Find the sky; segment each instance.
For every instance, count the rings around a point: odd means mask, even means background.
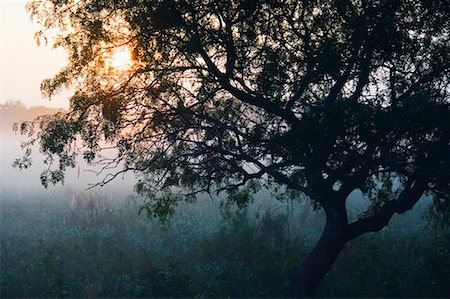
[[[0,105],[12,101],[20,101],[28,107],[39,106],[46,106],[50,108],[68,108],[69,104],[68,99],[72,92],[70,90],[63,92],[49,100],[44,99],[40,91],[40,85],[43,80],[55,76],[66,64],[66,52],[61,49],[52,49],[50,36],[46,35],[49,39],[49,45],[38,47],[34,38],[35,32],[41,29],[37,24],[32,22],[25,9],[26,1],[10,1],[0,0]],[[13,133],[11,121],[7,122],[10,116],[14,121],[30,119],[14,119],[23,116],[12,115],[0,116],[0,194],[5,186],[23,188],[23,178],[27,178],[27,189],[38,187],[42,189],[39,178],[41,170],[45,169],[43,162],[43,156],[38,154],[39,150],[35,147],[33,159],[33,168],[25,171],[10,168],[13,160],[21,156],[20,143],[28,138]],[[66,185],[75,190],[88,188],[88,183],[96,183],[102,178],[85,171],[91,168],[81,161],[77,161],[77,169],[69,170],[66,174]],[[132,185],[136,182],[130,176],[123,180],[117,180],[108,188],[115,189],[132,190]],[[125,60],[122,53],[115,63]],[[31,109],[27,112],[40,111],[49,111],[36,109]]]
[[[34,33],[41,28],[36,23],[31,21],[29,16],[25,9],[26,1],[12,1],[0,0],[0,66],[1,70],[0,77],[0,105],[10,101],[20,101],[29,107],[34,106],[45,106],[59,108],[68,108],[70,91],[63,92],[49,100],[42,97],[40,90],[40,84],[45,79],[50,78],[58,72],[66,63],[66,55],[64,50],[60,49],[52,49],[50,40],[49,45],[38,47],[34,38]]]

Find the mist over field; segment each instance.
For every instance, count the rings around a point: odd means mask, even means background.
[[[36,148],[31,169],[20,171],[11,167],[13,160],[21,155],[20,141],[27,138],[12,132],[11,127],[13,122],[33,119],[38,115],[55,112],[56,110],[39,107],[26,108],[18,103],[0,106],[1,137],[0,178],[1,297],[225,297],[289,297],[289,278],[297,263],[303,259],[318,239],[324,225],[322,212],[313,212],[307,199],[277,201],[273,191],[261,190],[248,208],[238,211],[236,207],[223,205],[225,197],[199,196],[197,203],[179,205],[171,219],[164,224],[139,212],[143,200],[132,193],[135,178],[117,179],[104,188],[85,189],[100,178],[85,170],[89,167],[80,160],[79,168],[68,171],[64,185],[50,186],[47,190],[40,185],[39,176],[44,166]],[[449,248],[450,232],[448,228],[437,226],[427,216],[429,200],[423,199],[416,208],[406,214],[392,219],[391,224],[378,234],[371,234],[349,243],[319,289],[317,297],[446,297],[449,293]],[[355,219],[368,206],[356,191],[348,204],[351,219]]]
[[[46,191],[40,181],[40,173],[48,167],[43,162],[45,156],[41,153],[38,143],[33,147],[32,162],[32,166],[28,169],[22,171],[17,168],[12,167],[14,160],[22,157],[24,151],[20,146],[28,137],[13,130],[14,124],[20,125],[21,122],[33,120],[39,116],[57,113],[61,109],[50,108],[42,106],[28,107],[19,102],[10,102],[5,104],[0,105],[1,150],[0,157],[0,180],[3,182],[2,189],[10,190],[31,191]],[[50,187],[49,192],[59,192],[64,190],[68,192],[79,192],[84,191],[92,185],[101,181],[108,172],[101,174],[96,174],[101,168],[88,165],[80,156],[76,163],[76,167],[67,171],[64,186],[58,185]],[[119,177],[111,184],[102,188],[102,192],[112,193],[121,192],[128,194],[132,193],[133,186],[136,181],[133,175],[129,175],[126,177]]]

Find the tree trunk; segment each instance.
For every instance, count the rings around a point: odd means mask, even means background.
[[[327,217],[326,224],[321,236],[317,244],[312,251],[306,258],[298,270],[294,273],[293,284],[292,288],[294,297],[307,298],[313,297],[321,281],[331,268],[344,246],[346,242],[347,217],[345,207],[338,209],[334,208],[330,209],[326,209]]]

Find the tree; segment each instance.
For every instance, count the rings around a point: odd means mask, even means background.
[[[90,163],[102,165],[105,171],[119,167],[97,184],[104,185],[122,173],[132,171],[141,175],[135,190],[149,197],[145,209],[157,216],[167,216],[179,200],[189,200],[202,192],[226,192],[231,201],[244,206],[261,186],[280,186],[309,197],[315,206],[326,211],[326,225],[318,243],[293,276],[292,284],[294,296],[312,296],[346,243],[366,233],[381,230],[395,213],[400,214],[412,208],[425,193],[434,196],[434,210],[445,213],[449,209],[450,157],[450,88],[449,79],[450,59],[449,4],[447,0],[412,0],[406,1],[344,0],[340,1],[264,0],[197,1],[193,0],[131,0],[125,1],[95,0],[49,0],[29,2],[28,8],[46,29],[59,29],[53,46],[65,48],[69,56],[68,65],[53,78],[43,82],[41,88],[48,98],[65,86],[72,85],[75,89],[68,112],[38,119],[32,124],[22,126],[23,132],[31,132],[29,145],[38,142],[50,165],[40,178],[45,185],[63,180],[65,169],[74,165],[75,157],[80,154]],[[356,221],[349,223],[345,203],[353,190],[360,190],[371,207]],[[127,48],[131,53],[133,64],[122,68],[111,67],[110,57],[115,50]],[[105,143],[117,149],[117,156],[110,159],[100,156]],[[27,166],[27,157],[16,165]],[[44,33],[39,31],[36,38],[41,39]]]

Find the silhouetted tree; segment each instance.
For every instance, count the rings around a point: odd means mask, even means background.
[[[74,165],[75,156],[81,153],[86,161],[102,165],[106,171],[118,167],[116,172],[107,174],[100,185],[107,183],[122,173],[132,171],[141,175],[135,190],[149,197],[145,209],[158,216],[169,215],[178,201],[192,199],[197,193],[224,191],[237,205],[245,205],[259,186],[282,186],[308,196],[315,206],[326,211],[326,225],[318,243],[293,276],[292,287],[294,296],[312,296],[346,243],[368,232],[378,231],[387,225],[393,214],[408,211],[425,193],[434,196],[435,210],[444,211],[449,207],[450,158],[449,5],[448,0],[343,0],[339,1],[265,0],[218,1],[214,0],[133,0],[123,1],[101,0],[51,0],[30,2],[27,7],[46,29],[59,29],[54,44],[67,50],[69,62],[54,78],[42,82],[42,91],[48,98],[65,86],[74,86],[75,92],[70,101],[70,111],[37,120],[22,130],[31,133],[30,143],[39,142],[42,152],[57,164],[42,173],[43,185],[63,180],[65,168]],[[345,203],[353,190],[360,190],[372,205],[356,222],[349,223]],[[132,64],[126,67],[113,67],[109,60],[114,50],[127,48],[131,52]],[[105,141],[117,150],[117,156],[111,159],[100,156]],[[76,146],[78,137],[83,143],[83,149]],[[45,34],[39,31],[36,36],[40,40]]]

